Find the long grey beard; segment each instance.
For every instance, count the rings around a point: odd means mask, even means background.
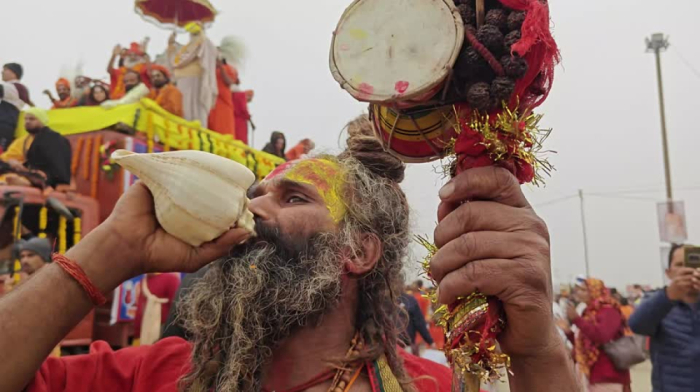
[[[271,360],[273,350],[294,331],[302,327],[318,325],[324,313],[340,302],[342,263],[339,257],[343,235],[324,234],[307,241],[300,252],[281,249],[268,243],[259,243],[248,246],[240,255],[214,263],[202,279],[189,291],[180,308],[185,328],[191,334],[194,347],[192,372],[184,378],[187,391],[200,392],[215,387],[219,391],[260,391],[262,368]]]

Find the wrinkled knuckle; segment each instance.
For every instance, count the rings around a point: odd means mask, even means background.
[[[446,272],[443,264],[441,260],[442,260],[440,252],[439,252],[434,255],[430,261],[429,270],[430,274],[432,278],[439,282],[444,278]]]
[[[500,167],[492,166],[492,174],[498,186],[502,191],[506,191],[510,192],[515,187],[519,187],[519,184],[516,178],[511,172],[504,168]]]
[[[479,245],[475,234],[471,232],[463,234],[459,238],[460,246],[459,246],[461,253],[462,257],[470,261],[473,255],[477,253],[476,250]]]

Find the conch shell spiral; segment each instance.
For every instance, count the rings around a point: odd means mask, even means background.
[[[147,154],[139,154],[124,150],[117,150],[111,155],[112,160],[138,177],[150,190],[153,196],[157,221],[164,230],[175,237],[195,247],[215,239],[235,226],[254,232],[253,214],[247,209],[249,201],[246,195],[248,188],[255,182],[255,175],[246,167],[234,161],[212,154],[200,151],[188,150]]]

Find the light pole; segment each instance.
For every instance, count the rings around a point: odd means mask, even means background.
[[[647,51],[655,54],[657,74],[661,124],[663,151],[665,171],[666,190],[666,194],[668,202],[672,202],[673,198],[669,155],[666,122],[665,108],[662,77],[660,53],[668,48],[669,44],[668,39],[661,33],[654,33],[651,37],[646,39]],[[671,203],[668,208],[672,208]]]
[[[580,205],[581,221],[583,237],[584,252],[585,270],[586,276],[587,278],[591,277],[590,272],[588,245],[587,233],[585,215],[585,209],[583,189],[582,191],[580,188],[579,193]]]

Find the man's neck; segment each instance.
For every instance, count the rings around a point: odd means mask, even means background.
[[[343,289],[344,297],[336,308],[323,316],[319,325],[304,328],[295,332],[274,351],[272,363],[264,370],[263,386],[272,391],[289,389],[304,383],[331,367],[329,363],[343,360],[355,334],[355,316],[357,304],[357,294],[354,281],[346,280]]]

